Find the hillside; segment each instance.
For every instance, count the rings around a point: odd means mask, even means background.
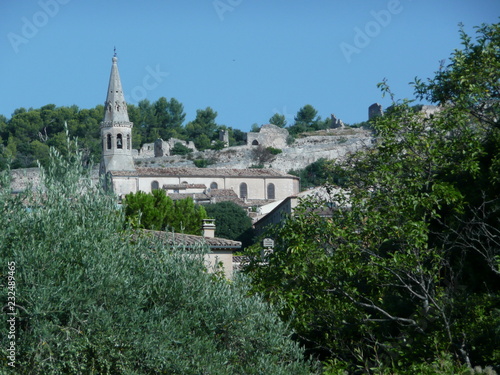
[[[183,156],[178,155],[159,157],[135,157],[136,165],[154,167],[189,167],[195,167],[194,160],[206,160],[212,168],[229,168],[270,167],[285,172],[294,169],[301,169],[321,158],[340,160],[350,153],[362,147],[369,147],[373,142],[372,132],[361,128],[337,128],[305,133],[291,144],[282,148],[280,153],[276,155],[262,155],[257,146],[247,145],[228,147],[218,151],[212,150],[199,151]]]

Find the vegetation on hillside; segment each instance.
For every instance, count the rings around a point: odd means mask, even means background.
[[[304,168],[299,170],[290,170],[288,173],[296,176],[300,178],[300,191],[327,184],[331,184],[342,185],[346,178],[344,171],[336,166],[333,160],[329,160],[324,158],[321,158],[310,164]]]
[[[18,168],[37,167],[37,160],[45,167],[49,158],[49,148],[53,147],[61,152],[65,152],[64,144],[66,138],[65,123],[68,129],[70,137],[77,137],[86,162],[99,162],[101,155],[100,123],[103,117],[104,109],[101,104],[91,109],[80,109],[76,106],[66,107],[58,107],[52,103],[37,109],[20,108],[15,110],[10,120],[0,114],[0,170],[6,169],[8,164],[13,169]],[[168,99],[162,97],[153,103],[146,99],[139,102],[137,106],[132,104],[127,105],[130,120],[134,123],[132,138],[132,147],[137,150],[145,143],[151,143],[160,138],[167,140],[171,138],[193,141],[198,150],[221,150],[225,144],[219,140],[219,131],[224,130],[228,131],[230,146],[246,144],[246,132],[216,123],[217,112],[209,107],[197,111],[195,119],[184,124],[186,116],[182,104],[174,98]],[[294,124],[286,127],[291,134],[290,143],[298,133],[330,128],[331,119],[322,120],[316,115],[317,111],[309,104],[298,110]],[[172,151],[176,155],[186,155],[192,151],[180,143],[176,143]],[[276,114],[269,119],[282,127],[287,124],[283,115]],[[254,124],[253,130],[259,131],[258,125]]]

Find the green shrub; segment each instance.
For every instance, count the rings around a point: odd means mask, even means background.
[[[282,150],[280,149],[275,148],[271,147],[267,147],[266,149],[273,155],[277,155],[282,153]]]
[[[193,150],[189,148],[178,142],[177,142],[171,150],[172,155],[179,155],[184,156],[188,154],[193,152]]]

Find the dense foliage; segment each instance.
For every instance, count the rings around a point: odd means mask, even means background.
[[[269,306],[254,297],[249,297],[243,280],[228,282],[204,271],[202,249],[187,254],[185,249],[169,248],[146,235],[123,229],[123,216],[114,197],[107,194],[84,175],[80,157],[69,156],[69,160],[56,155],[43,172],[42,186],[34,190],[12,197],[5,172],[1,177],[0,200],[3,221],[0,230],[0,303],[3,307],[0,340],[1,372],[24,374],[231,374],[309,374],[309,365],[303,361],[303,352],[289,338],[290,333]],[[7,313],[15,313],[15,331],[9,330]],[[8,335],[8,331],[15,336],[14,350]],[[9,299],[11,290],[15,291],[15,304]]]
[[[214,218],[216,226],[215,236],[243,242],[244,247],[251,244],[253,238],[252,221],[250,217],[248,216],[247,211],[233,202],[228,201],[207,205],[205,208],[207,214],[210,218]]]
[[[500,368],[500,28],[499,24],[480,26],[475,41],[462,32],[463,48],[451,56],[450,63],[427,82],[415,80],[416,98],[429,100],[441,106],[436,113],[429,115],[417,112],[408,101],[395,101],[391,111],[371,123],[377,135],[377,144],[372,148],[354,155],[342,165],[345,177],[340,193],[337,186],[330,187],[331,197],[326,201],[306,201],[285,224],[270,235],[276,240],[276,248],[267,265],[262,265],[259,248],[246,270],[252,276],[254,291],[281,305],[282,318],[291,320],[299,340],[307,345],[310,351],[326,359],[332,374],[347,368],[350,372],[411,373],[462,373],[475,366]],[[380,85],[384,93],[394,96],[384,81]]]
[[[346,178],[343,172],[341,171],[334,172],[334,168],[333,161],[323,158],[321,158],[310,164],[304,168],[299,170],[290,170],[288,173],[296,176],[300,178],[300,189],[303,190],[323,185],[329,183],[342,184]]]
[[[123,200],[126,222],[134,228],[141,228],[155,230],[164,230],[187,234],[202,235],[202,220],[207,218],[207,214],[203,206],[194,204],[193,199],[189,197],[184,199],[174,201],[166,195],[164,191],[160,189],[156,189],[151,193],[145,193],[141,191],[127,194]]]
[[[36,167],[38,159],[43,166],[48,162],[50,146],[64,153],[66,136],[65,127],[66,122],[71,137],[78,137],[80,147],[86,161],[98,162],[101,157],[100,123],[103,119],[104,109],[101,104],[91,109],[80,109],[76,106],[66,107],[57,107],[53,104],[49,104],[38,109],[31,109],[20,108],[15,110],[10,119],[0,115],[0,170],[6,169],[8,164],[12,168]],[[145,143],[150,143],[159,138],[166,140],[172,137],[184,140],[193,140],[196,146],[201,150],[209,148],[221,149],[221,144],[218,140],[220,130],[228,130],[230,145],[245,144],[245,132],[218,124],[214,121],[218,113],[209,108],[198,110],[195,119],[184,125],[185,115],[183,111],[183,105],[174,98],[168,99],[162,97],[152,103],[147,100],[143,100],[136,106],[132,104],[127,105],[130,119],[134,124],[132,142],[133,148],[138,149]]]

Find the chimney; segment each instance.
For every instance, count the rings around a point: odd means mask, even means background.
[[[215,236],[215,230],[216,228],[215,223],[215,219],[203,219],[203,223],[202,228],[203,232],[203,236],[209,238],[214,238]]]

